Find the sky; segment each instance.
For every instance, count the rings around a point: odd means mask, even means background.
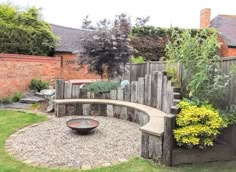
[[[0,0],[0,2],[9,2],[22,8],[27,8],[33,6],[35,6],[42,9],[43,18],[48,22],[54,24],[65,26],[67,27],[80,28],[83,18],[87,15],[95,22],[105,18],[112,19],[116,15],[123,13],[125,13],[129,16],[132,16],[133,19],[137,17],[145,17],[150,16],[150,21],[148,24],[160,27],[169,27],[172,25],[173,27],[190,28],[199,28],[200,18],[200,10],[204,8],[211,8],[211,18],[213,18],[219,14],[223,14],[236,15],[236,0],[114,0],[46,0]]]

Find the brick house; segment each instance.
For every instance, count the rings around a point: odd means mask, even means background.
[[[60,57],[61,59],[61,66],[62,70],[61,76],[62,78],[66,78],[67,80],[80,79],[100,79],[100,76],[88,72],[88,66],[84,66],[81,68],[78,64],[78,60],[79,60],[73,52],[77,51],[81,48],[81,44],[80,42],[84,35],[85,35],[89,32],[92,32],[89,30],[77,29],[51,24],[51,28],[54,34],[56,34],[59,38],[59,42],[55,49],[54,57]]]
[[[222,43],[221,48],[221,56],[224,57],[236,56],[236,15],[218,15],[211,20],[211,10],[210,8],[206,8],[202,10],[201,9],[200,18],[200,27],[201,29],[209,27],[216,28],[219,32],[219,41]]]

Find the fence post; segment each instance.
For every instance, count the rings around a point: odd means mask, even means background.
[[[80,90],[80,86],[78,85],[72,85],[72,98],[79,98]]]
[[[149,61],[145,64],[147,65],[147,69],[146,74],[149,75],[150,73],[150,62]]]
[[[56,90],[55,93],[55,99],[63,99],[64,97],[64,80],[62,79],[58,79],[57,81],[56,79],[55,90]]]
[[[169,114],[164,117],[164,136],[163,151],[163,155],[162,162],[167,166],[171,166],[172,164],[172,151],[174,147],[174,141],[173,130],[175,127],[176,116],[171,114]]]
[[[161,111],[162,105],[162,95],[163,81],[163,73],[162,72],[158,72],[158,78],[157,82],[158,80],[157,91],[157,101],[156,108],[160,109]]]
[[[136,103],[137,103],[138,99],[137,96],[138,98],[137,94],[138,96],[138,90],[137,86],[138,88],[137,84],[138,86],[137,81],[132,81],[131,84],[131,102]]]
[[[168,113],[168,106],[167,108],[168,104],[167,91],[167,76],[165,75],[163,76],[162,89],[162,105],[161,110],[165,112],[166,113]]]
[[[149,105],[150,107],[151,103],[151,99],[152,95],[151,90],[151,81],[152,79],[150,74],[149,74],[145,76],[145,105]]]
[[[157,101],[157,92],[158,82],[157,84],[158,80],[158,72],[154,72],[152,73],[151,82],[151,105],[152,107],[156,107]]]
[[[138,78],[138,103],[143,104],[144,104],[144,100],[145,90],[145,79],[143,78]]]
[[[114,115],[114,109],[115,109],[113,105],[107,105],[107,116],[109,117],[113,117]],[[117,90],[111,90],[110,93],[110,99],[112,100],[116,100],[117,96]]]
[[[125,107],[119,107],[119,109],[118,107],[119,111],[118,114],[119,112],[119,117],[122,119],[127,119],[127,108]],[[124,89],[122,87],[118,87],[117,90],[117,100],[125,101],[124,100]]]
[[[64,93],[64,98],[67,99],[71,99],[72,91],[72,83],[68,81],[65,82]]]

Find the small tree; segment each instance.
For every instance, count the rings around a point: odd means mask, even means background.
[[[103,79],[103,74],[107,71],[109,79],[116,74],[122,74],[122,67],[128,62],[131,55],[131,51],[132,49],[129,45],[129,41],[128,36],[131,27],[129,18],[124,14],[120,14],[122,15],[117,16],[112,24],[107,20],[103,20],[98,23],[98,30],[90,33],[83,39],[82,44],[82,49],[80,52],[81,64],[89,64],[90,71],[94,72],[100,75]]]

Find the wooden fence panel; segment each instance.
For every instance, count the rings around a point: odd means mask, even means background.
[[[136,64],[128,64],[126,65],[126,69],[130,71],[129,76],[123,76],[122,78],[128,79],[129,78],[130,78],[130,82],[135,81],[136,81],[141,77],[145,77],[146,74],[151,74],[155,71],[159,71],[162,72],[166,70],[166,62],[146,62],[148,63]]]
[[[150,61],[152,62],[149,62],[141,64],[133,64],[129,66],[130,68],[130,83],[133,81],[138,81],[138,78],[143,77],[145,77],[146,74],[151,74],[156,71],[161,72],[165,71],[166,69],[167,64],[165,61],[161,62],[156,62]],[[225,102],[225,106],[228,108],[232,108],[232,106],[235,106],[235,112],[236,110],[236,76],[233,76],[231,79],[229,86],[225,88],[225,99],[221,101],[223,102],[221,103]],[[232,67],[232,66],[236,65],[236,57],[225,57],[227,58],[222,58],[222,60],[220,63],[220,67],[222,71],[225,75],[230,75],[230,71]],[[187,86],[183,84],[185,83],[186,85],[187,81],[184,81],[183,78],[184,70],[183,65],[179,64],[178,66],[177,64],[179,79],[180,79],[180,83],[185,86]],[[159,102],[156,102],[159,107],[160,107]],[[152,98],[152,107],[153,105],[153,99],[155,98]]]
[[[232,77],[230,81],[229,86],[225,88],[225,105],[227,109],[231,109],[235,107],[233,106],[236,106],[236,76],[232,76]],[[230,75],[230,70],[231,72],[232,67],[236,65],[236,58],[234,57],[226,57],[228,58],[223,58],[222,62],[220,62],[220,67],[222,71],[225,75]],[[236,109],[235,110],[236,112]]]

